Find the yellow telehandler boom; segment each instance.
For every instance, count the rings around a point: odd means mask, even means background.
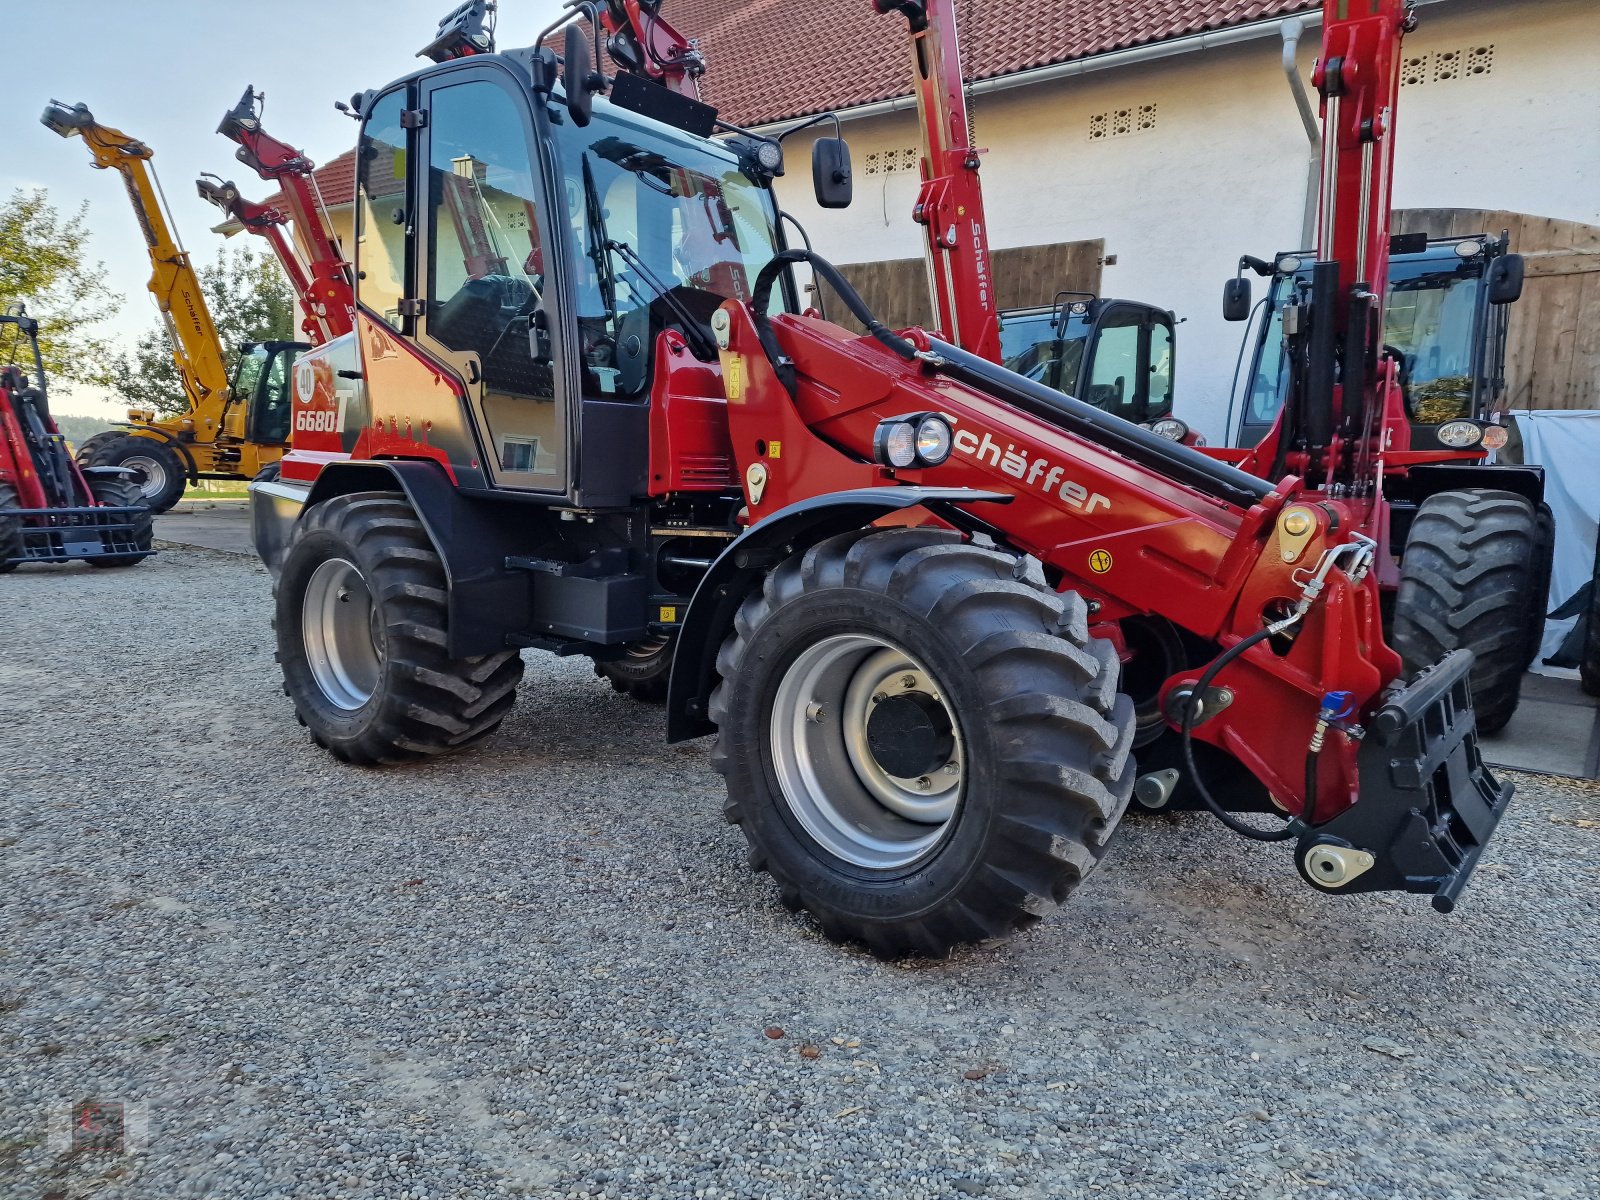
[[[120,173],[145,241],[152,269],[149,287],[168,328],[174,361],[189,403],[186,415],[159,421],[151,410],[129,410],[126,428],[97,435],[80,446],[77,458],[86,466],[126,466],[134,471],[152,511],[166,511],[181,498],[188,483],[204,478],[249,479],[274,467],[284,451],[289,437],[291,364],[305,342],[265,342],[242,347],[232,373],[194,267],[171,225],[147,144],[98,122],[85,104],[70,105],[51,100],[41,122],[63,137],[79,136],[89,150],[95,167]]]

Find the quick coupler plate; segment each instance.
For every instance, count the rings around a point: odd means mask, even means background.
[[[1328,822],[1308,830],[1298,843],[1296,860],[1303,878],[1321,891],[1336,892],[1402,891],[1431,894],[1435,910],[1451,912],[1509,803],[1513,787],[1497,780],[1482,762],[1468,678],[1474,659],[1471,651],[1457,649],[1404,685],[1396,684],[1385,690],[1367,725],[1358,755],[1360,796],[1356,804]]]

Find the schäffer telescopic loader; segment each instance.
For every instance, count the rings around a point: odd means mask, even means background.
[[[286,692],[315,741],[346,762],[393,763],[466,748],[489,736],[512,708],[523,648],[604,657],[649,636],[677,635],[667,727],[673,740],[716,734],[711,763],[727,781],[727,811],[788,904],[813,911],[830,937],[865,941],[877,954],[930,954],[1025,927],[1060,904],[1099,861],[1137,783],[1157,803],[1172,797],[1180,769],[1201,802],[1243,837],[1290,844],[1302,877],[1322,893],[1409,890],[1451,910],[1510,799],[1479,757],[1463,650],[1406,680],[1384,639],[1375,569],[1384,521],[1367,438],[1318,443],[1280,480],[1262,480],[1014,373],[969,347],[994,347],[994,307],[975,291],[988,267],[976,157],[967,145],[952,3],[879,3],[909,17],[924,138],[923,218],[950,339],[882,327],[830,264],[784,245],[771,183],[784,167],[776,142],[734,129],[718,140],[716,112],[669,86],[699,63],[651,5],[619,0],[568,13],[564,56],[543,48],[452,57],[359,97],[357,347],[364,390],[340,393],[314,350],[282,481],[251,486],[257,546],[276,574],[276,636]],[[1359,288],[1358,211],[1343,168],[1366,159],[1353,190],[1386,188],[1389,161],[1381,122],[1350,133],[1330,101],[1338,234],[1324,249],[1355,314],[1327,414],[1369,433],[1392,375],[1363,336],[1374,306]],[[1357,119],[1397,84],[1400,2],[1328,3],[1329,89]],[[1123,628],[1155,617],[1180,629],[1184,657],[1120,695],[1121,660],[1141,657]],[[804,260],[847,300],[868,337],[800,312],[791,266]],[[823,207],[849,202],[846,148],[825,137],[813,147],[813,182]],[[443,176],[475,181],[466,215],[498,231],[495,261],[473,263]],[[610,78],[592,68],[585,15],[620,69]],[[1179,763],[1138,775],[1136,737]],[[1240,819],[1238,809],[1277,814],[1268,827]]]

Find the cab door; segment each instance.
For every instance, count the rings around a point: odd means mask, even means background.
[[[1136,423],[1149,423],[1171,414],[1175,365],[1175,345],[1171,314],[1148,305],[1113,300],[1102,302],[1081,370],[1076,395],[1091,404]]]
[[[554,264],[549,198],[539,158],[534,113],[525,90],[501,68],[488,65],[441,73],[424,81],[420,90],[421,122],[414,196],[420,209],[417,230],[418,344],[450,367],[465,385],[489,483],[499,488],[566,494],[570,475],[570,408],[558,363],[560,339],[550,322],[554,283],[546,264]]]

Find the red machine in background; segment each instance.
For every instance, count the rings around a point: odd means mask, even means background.
[[[113,467],[79,467],[50,415],[43,362],[38,347],[38,322],[19,310],[0,314],[0,574],[26,563],[85,561],[91,566],[111,568],[135,565],[152,554],[152,519],[131,471]],[[24,344],[31,363],[16,362]]]
[[[813,911],[830,937],[862,940],[880,954],[929,953],[1025,927],[1065,899],[1098,861],[1136,786],[1153,808],[1177,800],[1179,779],[1229,827],[1254,840],[1291,842],[1301,875],[1322,891],[1414,890],[1453,907],[1510,797],[1478,759],[1464,652],[1448,655],[1404,684],[1380,614],[1381,497],[1337,463],[1267,482],[1021,376],[978,354],[994,342],[976,156],[964,149],[951,3],[887,5],[910,18],[927,139],[921,209],[942,278],[940,323],[963,343],[881,325],[836,270],[812,252],[783,249],[772,182],[783,166],[775,141],[733,129],[717,140],[715,111],[629,67],[612,80],[592,69],[582,7],[565,18],[565,49],[463,54],[361,96],[361,175],[357,337],[363,394],[297,390],[296,443],[281,482],[251,488],[258,548],[277,573],[277,639],[287,693],[317,742],[348,762],[396,762],[467,747],[490,734],[512,705],[523,647],[614,661],[673,653],[668,736],[718,735],[711,761],[728,783],[727,811],[789,904]],[[470,171],[497,237],[537,233],[538,254],[457,255],[472,242],[438,180]],[[790,267],[804,261],[845,300],[869,337],[801,313]],[[818,139],[812,178],[822,207],[849,202],[848,161],[836,139]],[[1357,24],[1329,0],[1329,38]],[[1238,810],[1282,813],[1271,827],[1241,821]]]
[[[260,122],[264,96],[248,86],[237,105],[225,114],[217,131],[237,143],[236,158],[256,171],[263,180],[276,183],[282,190],[288,218],[293,222],[294,237],[307,265],[289,273],[306,316],[305,331],[315,345],[352,332],[354,325],[354,290],[351,270],[327,216],[326,207],[316,189],[313,162],[299,150],[266,134]],[[265,216],[259,205],[253,207],[258,221]],[[237,189],[230,184],[221,185],[237,198]],[[208,194],[202,183],[201,194],[217,203],[219,199]],[[284,257],[275,241],[274,248],[282,262]],[[254,232],[265,228],[246,223]]]
[[[329,319],[314,307],[311,277],[304,261],[295,249],[288,230],[289,217],[276,206],[244,200],[236,184],[214,175],[203,175],[196,181],[197,193],[204,199],[215,205],[248,232],[264,239],[267,243],[301,305],[302,313],[301,329],[310,345],[321,345],[330,338]]]

